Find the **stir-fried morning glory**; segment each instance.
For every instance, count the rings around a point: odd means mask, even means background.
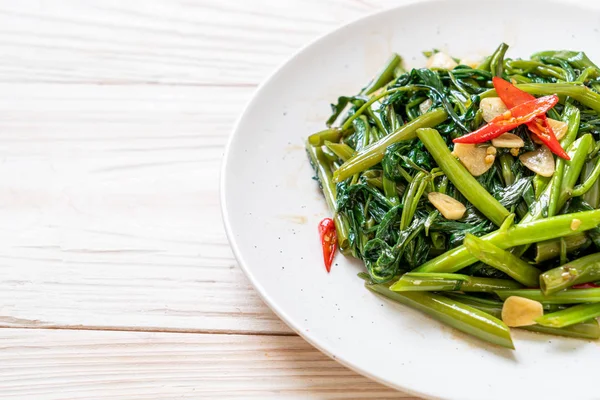
[[[367,272],[359,274],[372,292],[421,311],[435,319],[493,344],[514,349],[509,326],[549,334],[588,339],[600,339],[600,327],[595,319],[600,312],[600,228],[600,70],[582,51],[540,51],[528,59],[508,58],[508,46],[502,43],[494,53],[476,63],[465,63],[437,50],[428,53],[427,68],[404,69],[401,57],[394,53],[376,76],[354,95],[339,96],[325,129],[309,136],[305,147],[331,213],[319,226],[324,262],[329,272],[336,250],[363,261]]]

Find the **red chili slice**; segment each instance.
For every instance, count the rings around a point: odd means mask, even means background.
[[[324,261],[327,272],[330,272],[332,263],[334,258],[337,247],[337,235],[334,221],[330,218],[325,218],[320,222],[319,227],[319,232],[322,246],[323,256]]]
[[[496,117],[483,127],[473,132],[453,140],[454,143],[459,143],[472,144],[485,142],[493,139],[523,124],[530,122],[540,115],[543,115],[558,103],[558,96],[554,95],[550,95],[528,101],[515,106],[505,113]]]
[[[571,159],[560,144],[547,120],[545,113],[527,124],[528,129],[533,133],[556,155],[567,160]],[[519,89],[515,86],[503,79],[495,76],[492,81],[497,93],[500,98],[508,108],[512,108],[524,103],[535,99],[534,96]]]

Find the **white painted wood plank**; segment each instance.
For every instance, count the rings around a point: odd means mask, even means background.
[[[73,400],[78,399],[136,399],[157,400],[178,398],[211,399],[399,399],[416,399],[373,382],[349,370],[325,356],[298,337],[120,332],[101,332],[97,331],[0,329],[0,392],[3,399]]]
[[[257,332],[291,332],[286,326],[268,310],[236,265],[222,227],[218,194],[218,181],[223,147],[234,119],[252,92],[252,88],[229,88],[166,86],[112,86],[44,84],[0,84],[0,221],[0,326],[67,326],[80,325],[137,329]]]
[[[166,2],[70,1],[42,2],[26,0],[22,2],[0,2],[0,50],[6,62],[0,65],[0,172],[0,241],[0,326],[85,326],[106,328],[291,333],[289,329],[266,308],[235,265],[222,228],[218,201],[218,180],[222,151],[233,122],[254,90],[227,73],[249,76],[250,87],[264,74],[254,64],[244,70],[244,63],[254,57],[265,61],[265,54],[247,43],[256,40],[261,49],[276,49],[276,59],[266,60],[269,70],[290,52],[287,47],[280,51],[280,44],[299,46],[315,26],[326,30],[341,18],[353,17],[374,7],[368,3],[331,1],[282,3],[266,0],[261,8],[246,2]],[[241,59],[226,59],[220,51],[222,41],[247,54]],[[190,63],[181,63],[171,50],[181,52]],[[213,70],[202,67],[204,60],[216,60]],[[288,40],[296,30],[301,32],[296,43]],[[291,34],[273,35],[281,30]],[[222,81],[226,87],[212,86]],[[192,70],[195,78],[186,80]]]
[[[66,0],[41,1],[37,0],[2,0],[0,4],[0,81],[8,82],[23,81],[29,82],[94,83],[114,84],[133,83],[137,84],[160,83],[164,84],[229,85],[235,84],[254,85],[260,82],[278,65],[297,49],[340,24],[377,9],[399,3],[399,0],[321,0],[293,1],[265,0],[259,1],[231,0],[219,2],[212,0],[177,1],[167,0],[105,0],[88,1]]]
[[[233,122],[257,84],[296,49],[340,23],[394,2],[378,1],[227,1],[74,1],[0,1],[0,169],[0,326],[27,328],[99,328],[103,329],[291,334],[290,330],[267,309],[235,264],[223,232],[218,203],[218,178],[222,151]],[[69,399],[262,398],[392,398],[407,397],[350,372],[295,336],[270,336],[92,331],[0,328],[0,392],[3,398]]]

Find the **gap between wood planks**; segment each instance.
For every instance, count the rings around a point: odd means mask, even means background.
[[[291,337],[298,336],[295,332],[268,332],[236,330],[202,329],[176,328],[150,327],[120,327],[84,325],[44,325],[32,326],[0,324],[0,329],[15,329],[38,330],[67,330],[90,331],[105,331],[128,332],[170,333],[206,334],[221,335],[256,336],[270,336]],[[41,323],[38,321],[29,321],[33,323]]]
[[[21,84],[38,84],[42,85],[46,84],[51,85],[56,85],[56,84],[72,86],[81,85],[114,86],[132,86],[136,87],[143,86],[185,87],[212,88],[257,88],[260,84],[248,82],[216,83],[206,82],[172,82],[150,81],[124,81],[116,80],[94,81],[88,81],[84,80],[78,81],[50,80],[34,80],[28,81],[24,80],[20,81],[5,81],[0,79],[0,83]],[[267,79],[265,78],[261,83]]]

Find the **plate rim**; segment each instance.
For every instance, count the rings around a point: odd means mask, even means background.
[[[246,103],[234,123],[225,146],[223,158],[221,162],[219,182],[219,191],[221,216],[230,247],[239,266],[254,288],[258,293],[262,301],[291,329],[299,336],[328,357],[355,372],[385,386],[423,399],[438,400],[449,400],[450,398],[437,396],[432,394],[413,389],[399,382],[386,379],[372,374],[358,365],[346,360],[344,356],[331,354],[318,338],[296,327],[293,321],[281,307],[274,301],[251,271],[240,250],[232,228],[228,208],[226,183],[227,171],[230,159],[232,145],[239,134],[242,120],[248,115],[249,110],[269,85],[287,65],[291,63],[307,50],[324,40],[329,36],[360,22],[375,18],[392,10],[430,3],[444,3],[449,0],[400,0],[400,2],[353,18],[326,31],[299,48],[281,62],[262,80]],[[599,12],[600,3],[594,5],[594,0],[520,0],[527,2],[546,6],[551,5],[565,5],[578,8],[582,11],[590,11]],[[477,0],[467,0],[466,1],[477,2]]]
[[[325,39],[331,34],[364,20],[374,18],[391,10],[421,3],[433,3],[445,0],[402,0],[402,3],[387,7],[356,17],[345,23],[336,26],[324,32],[295,51],[272,70],[269,74],[258,86],[250,99],[244,106],[242,111],[236,119],[226,144],[220,169],[219,190],[221,214],[227,238],[235,258],[245,275],[259,295],[262,301],[291,329],[304,340],[334,361],[338,362],[347,368],[387,387],[426,399],[439,400],[443,399],[402,386],[374,375],[359,366],[348,361],[342,356],[332,355],[318,339],[296,327],[291,319],[284,310],[280,308],[253,274],[247,264],[240,250],[231,226],[227,202],[226,178],[232,145],[239,133],[241,124],[251,108],[266,88],[287,65],[292,62],[308,49]]]

